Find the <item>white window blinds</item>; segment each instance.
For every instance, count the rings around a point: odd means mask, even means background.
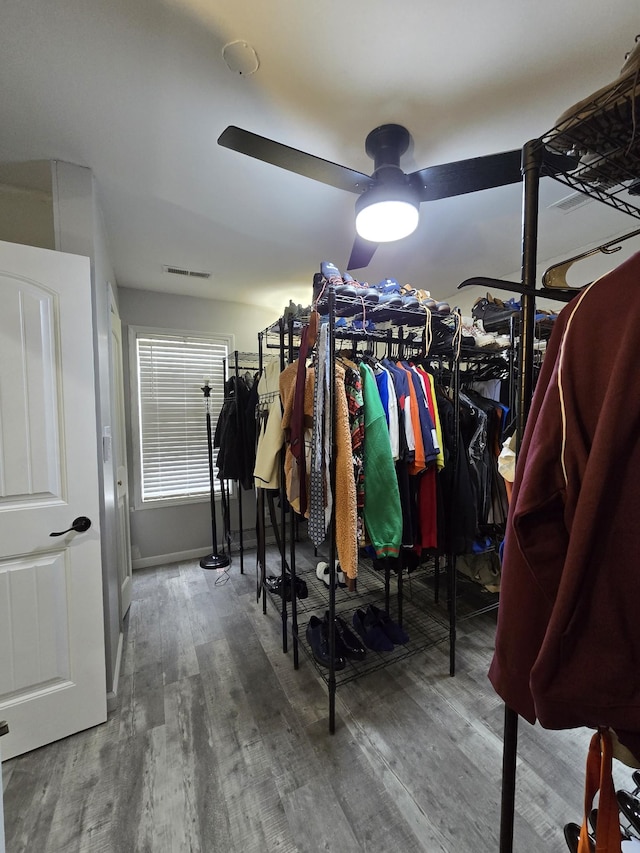
[[[139,329],[136,336],[140,456],[141,468],[141,497],[143,502],[195,497],[210,494],[205,400],[202,388],[206,377],[211,387],[211,427],[213,436],[224,397],[224,363],[229,351],[229,338],[173,334],[148,334]],[[217,470],[214,470],[215,488],[218,489]],[[217,453],[214,449],[214,466]]]

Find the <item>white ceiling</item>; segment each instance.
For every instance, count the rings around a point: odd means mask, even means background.
[[[0,161],[60,159],[90,167],[94,172],[119,285],[252,303],[280,310],[290,300],[309,304],[312,276],[324,259],[345,268],[352,245],[355,196],[222,148],[215,141],[230,123],[369,174],[374,166],[363,150],[368,131],[388,121],[406,125],[415,142],[401,163],[405,170],[516,148],[550,128],[561,111],[615,78],[640,29],[638,0],[482,0],[133,0],[3,0],[0,22]],[[508,276],[519,270],[521,187],[511,186],[421,205],[421,225],[411,238],[379,248],[368,269],[356,275],[373,283],[389,275],[445,298],[468,276]],[[546,209],[541,217],[540,258],[551,258],[637,227],[636,221],[594,202],[569,215]],[[222,57],[223,45],[239,39],[248,42],[259,56],[259,69],[248,77],[231,72]],[[188,280],[162,272],[165,264],[213,272],[210,281]],[[556,181],[543,180],[542,208],[571,192]]]

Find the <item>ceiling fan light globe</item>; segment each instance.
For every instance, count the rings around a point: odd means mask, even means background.
[[[379,243],[396,241],[408,236],[416,230],[419,220],[419,211],[417,206],[411,202],[402,200],[382,200],[365,206],[358,210],[356,216],[356,231],[361,238],[373,242]]]

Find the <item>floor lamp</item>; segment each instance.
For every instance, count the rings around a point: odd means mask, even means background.
[[[211,420],[210,403],[211,386],[208,379],[204,379],[204,385],[201,389],[204,395],[206,414],[207,440],[210,484],[211,525],[212,533],[212,553],[200,559],[200,566],[204,569],[220,569],[229,566],[230,560],[227,555],[218,553],[215,500],[213,454]]]

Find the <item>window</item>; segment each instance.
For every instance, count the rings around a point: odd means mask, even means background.
[[[232,338],[223,335],[209,336],[132,327],[130,337],[131,360],[135,367],[136,414],[138,419],[136,465],[139,475],[136,491],[136,505],[146,505],[150,502],[182,502],[210,496],[210,485],[207,440],[205,399],[202,387],[207,379],[212,389],[210,399],[211,430],[214,434],[224,395],[224,369]],[[217,470],[214,470],[214,486],[218,490]],[[214,467],[217,452],[214,448]]]

